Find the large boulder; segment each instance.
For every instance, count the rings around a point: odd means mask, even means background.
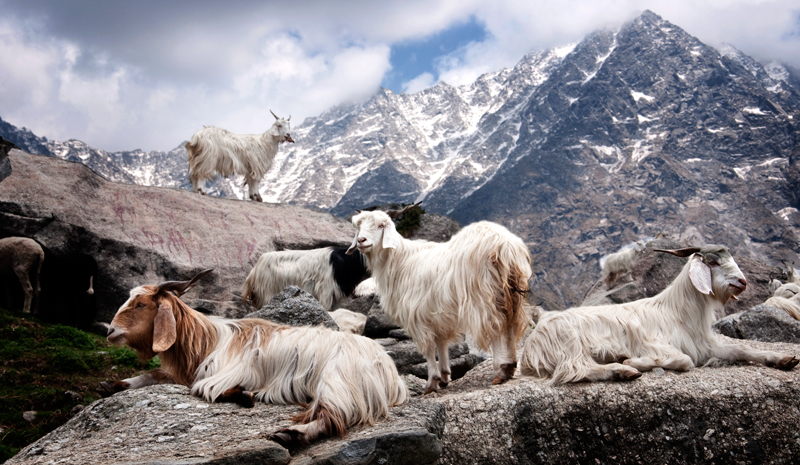
[[[796,320],[785,311],[778,308],[761,304],[749,310],[729,315],[715,322],[713,328],[719,333],[729,337],[741,339],[749,339],[767,342],[781,342],[800,343],[800,321]]]
[[[262,308],[245,316],[247,318],[260,318],[291,326],[321,326],[336,330],[340,329],[331,316],[311,294],[294,285],[290,285],[276,295]]]
[[[666,238],[660,238],[647,243],[645,249],[638,256],[632,272],[620,275],[609,285],[600,277],[602,273],[598,270],[598,280],[588,291],[581,305],[602,305],[629,302],[656,295],[666,288],[678,276],[688,258],[680,258],[673,255],[654,251],[654,249],[675,249],[692,246],[688,244],[682,244]],[[746,291],[739,297],[740,301],[730,301],[725,307],[726,315],[743,311],[763,302],[771,296],[769,285],[771,279],[787,280],[786,274],[780,267],[767,265],[744,256],[737,256],[735,248],[730,248],[733,256],[748,282]],[[725,316],[717,314],[718,318]],[[706,244],[692,244],[701,246]]]
[[[295,406],[258,405],[250,410],[229,404],[210,404],[189,395],[189,390],[180,386],[156,386],[119,393],[91,404],[66,424],[22,450],[7,465],[56,463],[197,464],[247,463],[336,464],[411,463],[466,464],[595,463],[794,463],[800,454],[797,425],[800,421],[800,370],[782,371],[754,364],[699,368],[683,373],[655,369],[635,381],[553,385],[538,379],[518,377],[502,385],[492,386],[492,361],[487,360],[439,393],[411,398],[406,405],[394,408],[389,419],[372,426],[355,427],[345,438],[329,438],[290,454],[265,438],[270,432],[290,424],[289,418],[301,410]],[[800,345],[733,340],[720,336],[726,343],[740,342],[750,347],[800,354]],[[415,391],[420,384],[411,380]]]
[[[262,253],[281,249],[305,249],[335,245],[349,245],[355,232],[351,224],[326,212],[282,204],[271,204],[201,196],[186,190],[141,186],[109,182],[82,164],[12,150],[8,155],[14,172],[0,184],[0,237],[16,235],[34,238],[55,254],[87,254],[95,259],[99,268],[95,283],[99,319],[108,322],[133,287],[167,280],[188,279],[201,269],[214,268],[213,278],[207,278],[186,298],[197,298],[209,301],[236,302],[242,298],[238,294],[249,271]],[[208,308],[236,309],[236,304]]]

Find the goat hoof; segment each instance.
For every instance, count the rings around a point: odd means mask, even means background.
[[[95,391],[103,397],[108,397],[118,392],[124,391],[129,388],[130,384],[124,381],[109,380],[107,381],[101,382],[99,387]]]
[[[516,361],[511,363],[503,364],[499,365],[501,366],[492,382],[492,385],[502,384],[511,379],[512,379],[515,372],[517,365]]]
[[[787,356],[780,360],[775,366],[777,368],[783,370],[790,370],[796,366],[797,366],[800,361],[797,357],[793,356]]]
[[[281,445],[286,448],[293,448],[307,444],[306,436],[304,433],[291,429],[286,428],[275,432],[269,435],[268,439]]]
[[[423,395],[427,395],[433,392],[438,392],[440,388],[442,384],[441,378],[437,376],[433,378],[429,381],[423,394]]]
[[[616,372],[614,378],[621,381],[629,381],[637,379],[642,376],[642,373],[634,368],[630,368],[629,370],[620,371]]]

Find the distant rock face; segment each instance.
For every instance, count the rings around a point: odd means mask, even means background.
[[[246,463],[310,465],[335,464],[444,464],[625,463],[794,463],[800,452],[796,426],[800,421],[800,370],[785,372],[757,365],[697,368],[685,374],[657,369],[632,382],[579,383],[555,386],[534,378],[516,378],[502,385],[491,386],[493,370],[489,359],[436,395],[412,397],[406,404],[392,409],[390,417],[373,425],[353,428],[345,437],[323,440],[292,453],[265,438],[269,433],[289,425],[299,407],[259,404],[250,410],[231,404],[209,404],[191,395],[184,386],[163,385],[122,392],[90,404],[67,423],[34,443],[6,463],[12,465],[57,463],[210,464]],[[727,343],[741,342],[750,347],[800,354],[800,345],[731,340],[720,336]],[[414,392],[421,384],[408,377]]]
[[[765,305],[758,305],[748,310],[729,315],[717,321],[713,327],[719,333],[732,338],[756,340],[767,342],[781,342],[800,343],[800,321],[794,319],[783,310]]]
[[[99,271],[94,284],[99,320],[109,321],[133,287],[170,280],[190,279],[199,270],[212,268],[216,271],[186,297],[212,301],[240,301],[239,292],[249,271],[262,253],[287,248],[308,248],[349,245],[354,233],[353,225],[326,212],[287,205],[280,205],[206,197],[183,190],[148,187],[108,182],[83,165],[15,150],[8,155],[14,172],[0,184],[0,237],[15,235],[34,238],[55,253],[83,253],[95,258]]]
[[[690,246],[668,239],[657,239],[649,242],[643,252],[638,257],[632,273],[620,276],[609,286],[603,279],[599,279],[590,288],[580,305],[602,305],[629,302],[656,295],[666,288],[682,270],[687,260],[667,253],[655,252],[654,249],[677,249]],[[769,285],[771,279],[787,280],[785,272],[777,266],[769,266],[746,257],[739,256],[734,253],[734,259],[747,279],[747,288],[739,297],[740,301],[729,301],[725,307],[726,314],[741,312],[762,303],[772,295]],[[539,298],[534,295],[532,300]]]

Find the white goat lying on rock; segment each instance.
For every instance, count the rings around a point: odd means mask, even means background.
[[[250,200],[262,201],[259,191],[260,181],[270,168],[278,149],[278,145],[283,142],[294,142],[290,134],[290,119],[279,118],[271,112],[277,121],[264,134],[235,134],[223,129],[212,127],[205,127],[194,133],[186,147],[188,152],[189,176],[194,191],[205,195],[205,182],[214,178],[216,174],[226,177],[236,174],[244,175]]]
[[[631,380],[656,367],[684,371],[717,359],[730,362],[751,361],[786,370],[793,368],[800,361],[795,356],[768,351],[750,349],[740,345],[721,344],[711,328],[716,310],[745,290],[747,281],[725,246],[708,245],[702,248],[689,248],[669,251],[655,250],[690,258],[676,279],[664,291],[653,297],[623,304],[573,308],[565,311],[544,313],[524,344],[520,367],[523,374],[551,378],[553,382],[593,381],[611,379]]]
[[[37,242],[32,239],[21,237],[9,237],[0,240],[0,274],[13,275],[19,280],[24,296],[23,312],[30,314],[32,303],[36,312],[38,304],[40,290],[40,275],[45,256],[43,249]],[[11,293],[9,289],[9,302]]]
[[[254,399],[270,403],[302,405],[307,409],[293,418],[303,424],[278,431],[270,438],[286,445],[304,443],[321,436],[337,433],[343,436],[351,425],[371,423],[389,414],[389,408],[406,400],[407,390],[392,360],[379,344],[368,338],[318,327],[290,327],[259,319],[233,320],[207,317],[187,306],[178,298],[209,270],[186,282],[168,282],[155,286],[141,286],[132,290],[129,299],[121,307],[108,328],[108,340],[117,345],[127,344],[138,352],[141,360],[159,355],[163,367],[133,378],[102,383],[101,388],[104,394],[156,384],[177,383],[191,387],[192,393],[210,401],[234,402],[251,407]]]
[[[494,385],[512,378],[516,367],[516,345],[528,325],[528,318],[522,307],[532,270],[530,254],[522,240],[498,224],[483,221],[466,226],[446,243],[406,240],[397,232],[392,219],[413,206],[399,212],[366,211],[358,214],[351,220],[358,230],[348,253],[358,250],[364,255],[375,280],[383,312],[407,330],[428,363],[428,378],[425,393],[436,391],[448,384],[451,373],[447,346],[462,333],[470,333],[480,348],[492,350],[495,372]]]

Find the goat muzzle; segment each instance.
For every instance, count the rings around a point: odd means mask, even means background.
[[[287,142],[295,143],[295,142],[291,136],[291,135],[287,133],[285,136],[284,141]]]

